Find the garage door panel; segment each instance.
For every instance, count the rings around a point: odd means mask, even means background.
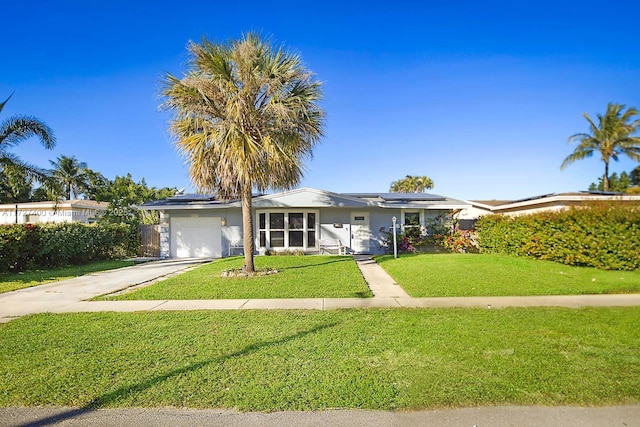
[[[177,258],[202,257],[221,257],[222,253],[221,246],[221,218],[193,217],[187,218],[171,218],[171,256]]]

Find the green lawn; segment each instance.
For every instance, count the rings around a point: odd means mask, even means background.
[[[0,325],[0,406],[67,405],[93,407],[159,407],[228,408],[263,411],[351,408],[394,410],[447,407],[502,405],[607,405],[640,404],[640,307],[628,308],[593,308],[576,310],[557,308],[488,310],[484,309],[385,309],[317,311],[219,311],[116,313],[42,314],[25,317]]]
[[[120,300],[155,300],[229,299],[300,298],[331,298],[370,297],[371,293],[353,259],[347,256],[263,256],[255,258],[256,268],[268,267],[278,269],[279,273],[272,275],[257,277],[241,277],[225,278],[220,276],[222,271],[233,268],[240,268],[243,264],[244,258],[236,257],[217,260],[196,269],[130,293],[108,298]]]
[[[557,263],[526,258],[489,254],[404,254],[395,260],[392,256],[376,257],[376,261],[413,297],[493,296],[511,296],[633,293],[640,292],[640,271],[608,271],[585,267],[573,267]]]
[[[134,264],[132,261],[112,260],[98,262],[77,266],[64,267],[46,270],[40,270],[30,271],[14,274],[0,274],[0,293],[11,291],[43,284],[72,278],[90,273],[120,268],[130,266]]]

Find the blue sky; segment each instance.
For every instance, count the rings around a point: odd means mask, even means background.
[[[326,135],[316,149],[302,185],[340,192],[386,192],[391,182],[408,174],[431,176],[436,186],[431,192],[463,199],[514,199],[554,192],[585,190],[605,170],[598,156],[571,165],[563,171],[558,167],[574,147],[566,142],[571,134],[589,131],[582,112],[594,116],[605,111],[608,101],[640,107],[640,56],[636,39],[640,3],[633,1],[592,2],[546,1],[301,2],[129,1],[114,0],[106,2],[10,0],[2,3],[3,31],[0,65],[0,99],[16,92],[0,116],[0,120],[12,114],[33,114],[55,130],[58,146],[49,152],[30,140],[14,151],[24,159],[43,167],[59,155],[73,155],[110,178],[130,172],[136,180],[144,177],[149,185],[191,188],[186,166],[175,151],[167,130],[168,113],[159,111],[159,82],[165,72],[180,74],[185,68],[187,43],[204,35],[216,41],[237,38],[245,31],[258,31],[297,53],[324,84],[323,106],[327,113]],[[638,165],[625,157],[611,167],[611,172],[629,171]]]

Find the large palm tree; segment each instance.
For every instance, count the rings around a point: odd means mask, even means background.
[[[60,188],[67,200],[71,200],[86,192],[89,185],[89,174],[87,164],[79,161],[73,156],[70,157],[62,155],[55,161],[50,161],[53,168],[51,171],[51,177],[56,186]]]
[[[591,133],[579,133],[569,137],[569,143],[575,142],[579,143],[574,152],[565,159],[561,166],[561,170],[572,162],[590,157],[598,150],[605,165],[605,171],[603,177],[603,191],[609,191],[609,164],[612,159],[618,161],[619,155],[624,154],[636,161],[640,161],[640,137],[634,135],[640,128],[640,119],[632,119],[638,115],[638,110],[632,107],[624,111],[625,105],[609,103],[604,116],[598,114],[598,125],[586,113],[582,114],[589,123]]]
[[[430,178],[426,176],[418,176],[406,175],[406,177],[400,180],[394,181],[391,183],[390,190],[391,192],[410,193],[423,193],[427,189],[433,188],[434,184]]]
[[[303,175],[303,160],[311,156],[313,148],[323,134],[324,114],[318,103],[321,98],[321,85],[303,65],[299,56],[274,45],[250,32],[239,40],[218,44],[203,38],[201,43],[190,43],[188,49],[190,53],[189,69],[182,79],[168,73],[163,82],[164,107],[172,111],[171,130],[176,139],[176,145],[188,162],[191,179],[200,191],[214,192],[223,200],[241,198],[246,272],[254,272],[254,248],[252,210],[252,192],[270,189],[288,189],[298,185]]]
[[[0,172],[4,173],[5,168],[22,171],[30,178],[35,178],[41,180],[46,179],[47,174],[45,170],[25,162],[8,150],[12,148],[34,136],[38,137],[42,145],[48,149],[52,149],[55,145],[55,138],[53,132],[45,123],[34,117],[26,116],[11,116],[0,123]],[[12,96],[11,94],[4,102],[0,103],[0,113]]]

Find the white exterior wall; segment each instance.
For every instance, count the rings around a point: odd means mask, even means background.
[[[243,244],[243,225],[241,209],[225,209],[223,213],[224,222],[222,228],[222,240],[223,256],[228,256],[230,245],[234,243]],[[238,255],[243,253],[241,249],[237,249],[232,253]],[[254,227],[256,220],[254,217]]]
[[[560,205],[550,206],[534,206],[513,211],[497,212],[507,216],[514,217],[531,214],[543,212],[548,212],[565,210],[570,208],[570,206]]]
[[[384,254],[386,250],[384,243],[386,237],[386,233],[391,232],[393,223],[392,219],[395,215],[397,219],[397,223],[400,224],[401,216],[401,209],[384,209],[376,208],[371,210],[370,221],[371,238],[370,243],[370,251],[374,254]]]
[[[336,239],[340,240],[341,244],[345,246],[349,249],[350,241],[350,215],[351,209],[343,208],[325,208],[319,210],[319,222],[320,231],[318,239]]]
[[[458,219],[469,220],[473,220],[478,219],[481,215],[493,214],[490,210],[479,207],[473,206],[464,209],[458,214]]]

